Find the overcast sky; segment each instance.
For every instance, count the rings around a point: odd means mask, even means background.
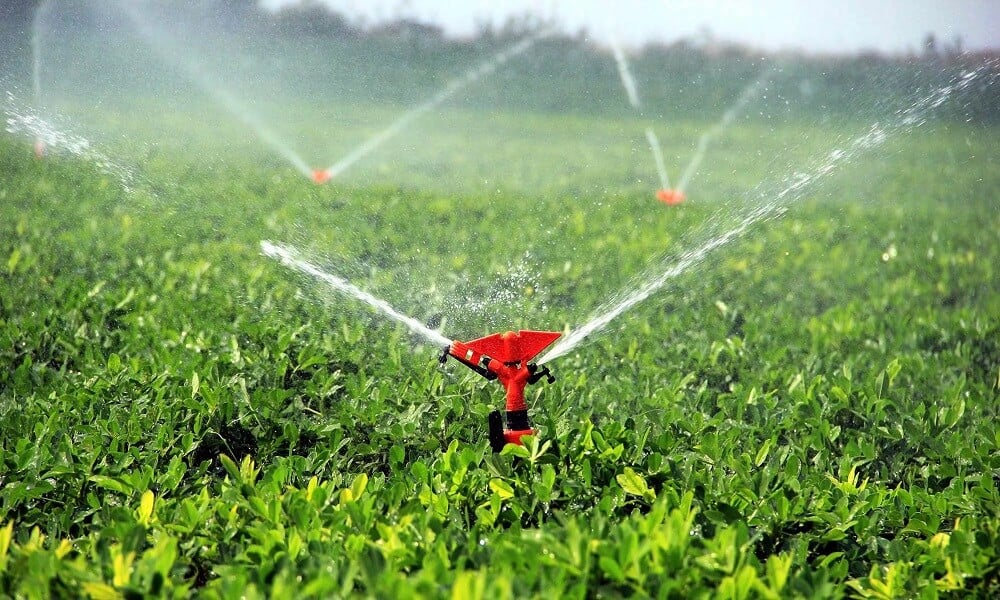
[[[1000,48],[1000,0],[363,0],[321,0],[341,12],[372,23],[400,14],[442,26],[451,34],[470,34],[484,19],[500,23],[508,16],[531,12],[554,19],[572,33],[584,27],[602,42],[613,36],[632,46],[650,40],[673,41],[683,37],[697,38],[706,30],[719,40],[736,41],[766,50],[796,49],[814,53],[849,52],[866,49],[895,53],[919,50],[927,33],[933,32],[940,45],[950,45],[960,35],[965,49]],[[261,0],[265,6],[275,7],[299,0]]]

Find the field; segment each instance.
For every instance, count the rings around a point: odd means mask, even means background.
[[[160,110],[162,130],[135,117],[74,114],[70,122],[131,134],[99,140],[115,167],[56,148],[39,160],[22,134],[0,138],[0,596],[409,597],[913,597],[1000,596],[1000,177],[997,123],[926,111],[919,126],[890,127],[904,117],[890,109],[786,114],[777,120],[740,119],[719,136],[684,205],[668,208],[651,199],[656,183],[641,131],[661,119],[608,110],[477,107],[471,99],[428,116],[343,181],[315,187],[232,123],[207,131]],[[261,255],[261,240],[293,244],[310,259],[456,339],[516,328],[569,330],[727,231],[789,189],[779,208],[683,271],[584,344],[550,363],[558,381],[529,388],[532,417],[541,435],[493,455],[486,439],[486,415],[501,404],[502,390],[436,360],[440,351],[363,306]],[[668,160],[675,171],[724,106],[669,118]],[[406,106],[345,104],[323,109],[351,117],[332,138],[348,147]],[[875,120],[890,126],[885,141],[851,150]],[[827,172],[823,160],[839,148],[849,152]],[[789,183],[802,170],[816,177],[800,189]]]

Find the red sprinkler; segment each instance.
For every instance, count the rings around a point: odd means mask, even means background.
[[[41,139],[37,139],[34,144],[33,148],[35,157],[38,159],[41,159],[45,157],[47,153],[47,146],[44,140]]]
[[[681,204],[685,199],[686,197],[683,191],[678,189],[661,189],[656,191],[656,198],[660,201],[669,206],[673,206]]]
[[[315,184],[323,184],[329,181],[332,177],[331,172],[327,169],[317,169],[312,172],[311,177]]]
[[[449,355],[489,380],[498,379],[506,391],[506,427],[500,411],[493,411],[489,417],[490,444],[494,452],[498,452],[508,443],[522,445],[522,436],[536,434],[530,425],[524,394],[525,385],[536,383],[544,377],[550,384],[556,380],[547,367],[539,369],[538,365],[527,363],[561,335],[557,332],[522,330],[495,334],[467,342],[454,341],[445,349],[439,361],[444,365]]]

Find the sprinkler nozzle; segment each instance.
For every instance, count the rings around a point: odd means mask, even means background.
[[[659,189],[655,194],[657,199],[667,205],[672,206],[680,204],[684,201],[686,197],[683,191],[678,189]]]

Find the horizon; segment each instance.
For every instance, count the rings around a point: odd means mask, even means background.
[[[597,0],[580,0],[570,3],[560,0],[509,0],[501,6],[488,2],[471,2],[454,5],[444,0],[373,0],[360,7],[349,0],[319,0],[323,4],[357,25],[375,26],[401,17],[440,27],[449,37],[470,37],[485,25],[500,27],[507,19],[531,16],[554,22],[559,30],[571,36],[586,30],[588,40],[603,45],[618,43],[633,49],[652,43],[669,44],[684,40],[701,45],[730,43],[769,53],[795,52],[810,55],[876,53],[887,55],[922,54],[931,35],[937,51],[956,50],[975,52],[1000,50],[1000,13],[986,1],[966,0],[950,2],[891,0],[872,5],[862,0],[804,4],[791,0],[764,0],[751,6],[731,0],[682,1],[674,3],[625,0],[612,6]],[[261,0],[259,5],[271,11],[303,2],[299,0]]]

